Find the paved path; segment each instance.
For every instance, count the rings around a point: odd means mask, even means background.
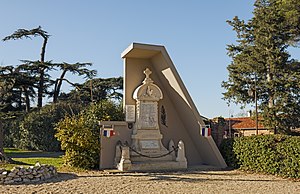
[[[99,193],[128,193],[132,194],[165,193],[185,193],[189,194],[210,193],[217,194],[236,193],[241,194],[256,193],[269,194],[300,193],[300,182],[297,182],[273,176],[267,175],[247,174],[239,171],[198,171],[167,173],[110,173],[98,171],[74,174],[68,173],[60,173],[57,177],[42,183],[23,185],[0,185],[0,193],[70,193],[74,194],[81,193],[86,193],[90,194]]]

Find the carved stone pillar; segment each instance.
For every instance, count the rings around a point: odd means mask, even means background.
[[[168,152],[161,142],[163,137],[160,132],[158,120],[158,108],[159,100],[163,99],[163,94],[161,90],[158,86],[154,84],[152,79],[150,77],[151,71],[147,68],[144,72],[145,78],[141,85],[137,87],[133,94],[133,97],[136,101],[136,121],[133,132],[132,136],[133,148],[137,151],[143,154],[151,156],[155,156],[164,154]],[[143,161],[147,159],[139,157],[137,153],[131,152],[132,157],[132,161]],[[170,159],[172,157],[169,155],[159,159],[162,160]]]

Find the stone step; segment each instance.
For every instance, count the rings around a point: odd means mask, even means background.
[[[172,161],[172,157],[171,155],[167,155],[162,157],[154,157],[158,155],[148,155],[151,157],[145,157],[138,155],[131,155],[130,158],[131,161],[134,162],[142,162],[149,161],[153,162],[158,161]],[[151,158],[152,157],[154,158]]]
[[[132,162],[131,166],[129,170],[130,171],[152,171],[169,170],[180,170],[187,169],[187,165],[186,162],[167,161],[146,161],[148,162],[142,161],[144,162]]]

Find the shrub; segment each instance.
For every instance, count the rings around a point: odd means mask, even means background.
[[[100,139],[100,130],[98,122],[102,120],[123,120],[124,116],[122,110],[121,105],[110,101],[102,101],[102,102],[92,105],[87,109],[78,115],[76,116],[67,117],[56,125],[57,132],[55,136],[61,141],[61,147],[65,152],[64,160],[65,164],[69,165],[73,167],[77,167],[85,169],[91,169],[95,168],[99,165]]]
[[[240,167],[239,162],[235,153],[234,152],[233,147],[234,149],[234,143],[237,141],[232,141],[235,139],[224,139],[221,143],[220,147],[220,151],[224,159],[229,167],[238,168]]]
[[[231,139],[227,139],[223,141],[220,147],[221,152],[228,166],[245,170],[249,170],[258,172],[262,172],[279,175],[286,177],[296,178],[300,178],[300,137],[289,136],[285,135],[266,135],[262,136],[256,136],[237,138]]]
[[[63,158],[65,163],[69,165],[74,167],[87,168],[94,168],[97,163],[98,159],[99,149],[99,133],[97,133],[97,119],[93,115],[79,114],[80,115],[70,117],[66,117],[65,119],[61,121],[57,124],[56,129],[59,132],[55,135],[61,143],[61,148],[65,151],[65,155]]]
[[[20,124],[24,118],[24,116],[27,114],[21,113],[20,112],[15,115],[14,116],[13,118],[4,120],[3,122],[4,136],[4,147],[18,147],[18,146],[20,143],[20,127],[19,129]]]
[[[32,150],[53,151],[60,151],[60,144],[54,136],[55,132],[54,128],[56,123],[63,119],[65,115],[68,115],[79,112],[80,107],[74,104],[60,103],[55,104],[47,105],[39,109],[28,113],[20,123],[20,141],[18,147],[20,148]]]

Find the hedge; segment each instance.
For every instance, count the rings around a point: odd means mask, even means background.
[[[257,172],[261,172],[293,178],[300,178],[300,137],[295,136],[281,135],[262,135],[260,136],[255,136],[245,137],[230,139],[226,139],[222,142],[220,146],[220,150],[228,166],[230,167]]]

